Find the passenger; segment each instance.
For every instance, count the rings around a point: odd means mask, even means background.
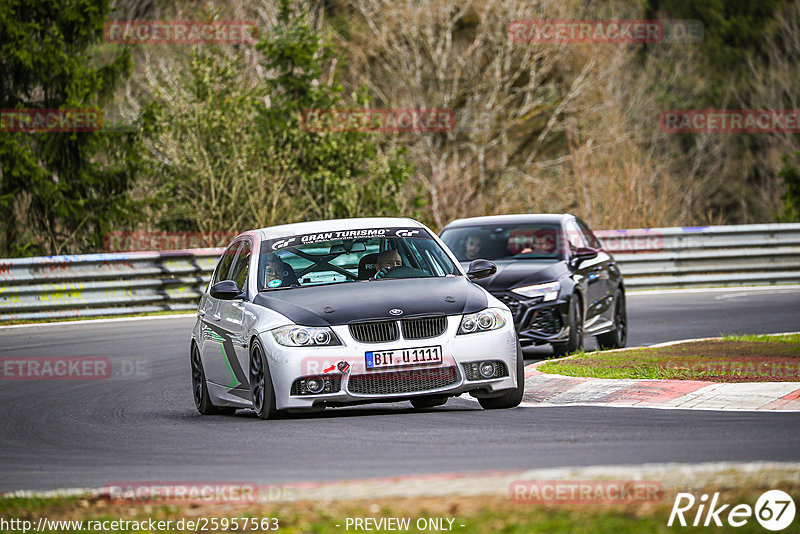
[[[390,270],[396,267],[402,266],[402,259],[399,254],[399,253],[393,250],[386,250],[379,255],[375,264],[376,271],[375,278],[379,279],[384,277],[388,274]]]

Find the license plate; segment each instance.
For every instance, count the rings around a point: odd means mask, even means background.
[[[369,369],[404,366],[422,364],[438,364],[442,363],[442,350],[440,346],[425,347],[366,352],[366,368]]]

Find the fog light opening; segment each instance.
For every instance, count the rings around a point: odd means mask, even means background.
[[[480,375],[484,378],[492,378],[495,374],[496,368],[494,362],[487,361],[481,363],[479,367],[479,371]]]
[[[308,392],[312,394],[317,394],[322,392],[325,387],[325,382],[322,378],[318,377],[310,377],[305,380],[305,387]]]

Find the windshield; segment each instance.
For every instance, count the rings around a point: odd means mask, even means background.
[[[423,228],[376,228],[374,229],[348,230],[290,236],[266,241],[262,244],[259,263],[258,280],[259,291],[360,281],[380,281],[388,279],[455,276],[460,274],[457,268],[443,249]]]
[[[468,262],[480,258],[490,260],[517,259],[563,259],[563,246],[561,239],[560,224],[545,224],[529,223],[527,224],[479,226],[445,229],[440,237],[461,262]]]

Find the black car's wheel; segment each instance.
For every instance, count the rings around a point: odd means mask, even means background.
[[[569,336],[567,342],[559,343],[552,343],[554,356],[560,356],[576,352],[583,350],[584,332],[584,326],[583,315],[580,298],[574,293],[570,299],[569,320]]]
[[[517,387],[508,391],[504,394],[498,397],[488,398],[479,398],[478,401],[482,408],[487,409],[506,409],[516,407],[521,403],[524,393],[525,384],[524,365],[524,356],[519,342],[517,342],[517,358],[516,367]]]
[[[229,407],[218,407],[212,404],[208,391],[199,351],[198,347],[192,342],[190,359],[192,375],[192,379],[193,395],[196,408],[201,415],[232,414],[237,409]]]
[[[447,396],[426,396],[422,397],[415,398],[410,401],[412,405],[415,409],[423,409],[432,408],[437,406],[444,405],[447,401]]]
[[[250,359],[249,374],[253,408],[259,418],[264,419],[274,418],[277,413],[274,391],[266,355],[263,349],[258,341],[254,341],[250,351]]]
[[[622,348],[626,346],[627,340],[627,323],[625,299],[624,292],[618,288],[615,296],[614,325],[614,330],[607,333],[595,336],[601,349],[607,349]]]

